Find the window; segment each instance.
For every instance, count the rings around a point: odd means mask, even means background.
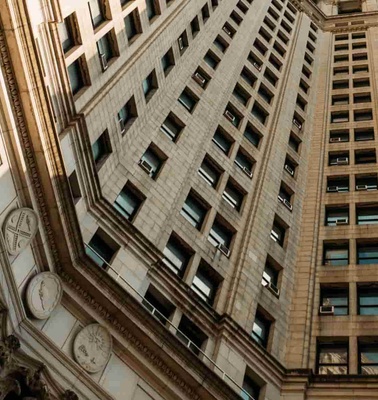
[[[249,86],[254,87],[255,83],[256,83],[257,79],[253,73],[248,69],[245,67],[244,67],[241,73],[241,77],[247,82]]]
[[[365,73],[369,72],[369,70],[368,65],[355,65],[357,66],[353,66],[353,74],[361,73]]]
[[[198,356],[201,352],[199,351],[206,341],[207,337],[199,328],[184,315],[183,315],[181,319],[180,323],[176,332],[177,337],[190,349]]]
[[[252,125],[249,123],[248,122],[246,128],[244,132],[244,136],[251,144],[257,148],[258,148],[260,141],[262,137],[261,133]]]
[[[278,198],[279,202],[284,203],[282,204],[291,211],[292,211],[293,208],[292,203],[293,203],[292,198],[294,193],[293,192],[284,182],[281,182],[281,186],[280,186]]]
[[[265,348],[267,347],[271,322],[258,310],[256,313],[255,320],[253,324],[252,333],[252,338],[259,344]]]
[[[213,143],[221,150],[227,155],[229,155],[232,146],[234,141],[231,138],[222,128],[218,127],[212,139]]]
[[[347,44],[339,44],[341,45],[336,45],[335,47],[335,51],[348,51],[349,47],[349,45]]]
[[[233,91],[233,94],[239,102],[245,106],[247,106],[248,103],[251,97],[249,93],[244,90],[241,85],[237,84],[236,85]]]
[[[276,217],[273,223],[272,229],[270,235],[271,239],[272,239],[282,247],[284,246],[285,239],[286,233],[286,227],[283,222]]]
[[[219,64],[220,60],[213,52],[209,51],[205,54],[204,60],[211,68],[215,70],[216,69],[218,64]]]
[[[261,84],[258,91],[259,96],[263,99],[266,103],[271,104],[272,101],[274,96],[272,92],[270,90],[269,91],[265,85]]]
[[[199,33],[200,29],[199,20],[197,16],[191,21],[190,25],[193,39]]]
[[[376,163],[376,154],[375,149],[370,149],[372,150],[355,150],[355,164],[361,164]]]
[[[191,91],[186,87],[178,99],[179,102],[192,114],[199,100],[193,93],[192,91]]]
[[[372,342],[366,341],[368,340],[359,339],[359,347],[358,345],[359,353],[359,374],[366,375],[378,375],[378,344],[376,341]]]
[[[186,30],[179,36],[178,41],[177,39],[180,55],[182,55],[188,47],[189,45],[188,37],[187,34]]]
[[[174,311],[174,306],[160,293],[150,284],[142,302],[142,303],[147,309],[149,311],[164,325],[165,325],[168,319],[169,321]]]
[[[215,219],[213,225],[211,229],[208,237],[208,241],[214,246],[220,249],[226,256],[230,256],[230,250],[233,238],[235,232],[231,226],[218,214]]]
[[[154,18],[161,14],[160,8],[158,0],[146,0],[146,8],[148,20],[151,22],[155,19]]]
[[[263,62],[252,52],[250,52],[248,56],[248,61],[259,71],[261,71]]]
[[[373,119],[372,110],[355,110],[354,113],[354,121],[357,122],[366,121],[370,121]],[[361,98],[360,96],[359,98]]]
[[[139,13],[137,8],[136,8],[129,14],[124,18],[125,29],[127,38],[130,45],[142,32],[142,27],[141,25]]]
[[[302,70],[302,74],[308,79],[312,78],[311,77],[311,73],[312,74],[310,70],[305,66],[303,66]]]
[[[353,80],[353,87],[356,88],[366,87],[370,87],[370,83],[369,79],[357,79]]]
[[[333,315],[337,316],[344,315],[348,315],[349,311],[348,304],[348,300],[349,292],[348,287],[341,287],[336,285],[334,286],[321,287],[320,298],[320,306],[328,306],[333,307]]]
[[[269,56],[269,61],[274,67],[277,71],[281,71],[282,65],[283,65],[281,61],[273,54],[271,54],[270,58]]]
[[[295,134],[291,132],[288,143],[290,148],[292,148],[295,152],[299,153],[301,142],[301,141]]]
[[[358,315],[378,315],[378,287],[376,283],[366,284],[357,284],[358,308]]]
[[[324,251],[323,264],[327,266],[344,266],[349,264],[349,242],[337,241],[339,242],[324,242]]]
[[[180,134],[184,128],[185,127],[184,123],[180,120],[179,120],[175,114],[171,113],[170,113],[165,120],[161,126],[160,129],[168,138],[174,142],[176,142],[177,141]]]
[[[89,242],[88,246],[85,247],[86,254],[100,267],[106,269],[108,264],[111,264],[116,254],[120,247],[108,234],[99,227],[96,232],[93,236]]]
[[[334,63],[338,63],[347,62],[349,61],[349,57],[346,53],[346,55],[340,55],[334,56]]]
[[[356,207],[356,221],[357,225],[363,225],[378,224],[378,204],[371,204],[367,203],[369,204],[357,204]]]
[[[338,67],[333,69],[333,74],[334,76],[337,75],[349,74],[349,67],[345,66],[346,67]]]
[[[299,88],[306,94],[308,94],[310,87],[302,78],[300,81]]]
[[[287,173],[293,177],[295,176],[295,173],[297,165],[288,155],[285,160],[284,169]]]
[[[348,40],[348,35],[346,34],[342,34],[340,35],[335,35],[335,41],[341,41]]]
[[[237,7],[245,14],[248,12],[248,8],[245,4],[240,1],[237,3]]]
[[[193,279],[191,287],[194,292],[204,301],[208,303],[209,305],[213,305],[216,295],[219,286],[220,286],[222,279],[221,277],[215,270],[202,260],[196,273]]]
[[[259,103],[255,102],[251,112],[252,116],[254,116],[261,124],[265,125],[267,121],[269,114]]]
[[[286,46],[289,42],[289,38],[280,30],[279,29],[277,36]]]
[[[82,56],[71,64],[67,68],[72,94],[76,95],[81,89],[90,84],[87,72],[85,58]]]
[[[198,67],[195,72],[192,76],[193,80],[201,87],[205,89],[211,78],[206,73],[202,68]]]
[[[330,138],[329,142],[331,143],[338,142],[348,142],[349,140],[349,131],[347,130],[331,130],[330,133]]]
[[[238,25],[240,25],[243,20],[234,10],[230,15],[230,18]]]
[[[338,81],[333,81],[332,89],[335,90],[345,89],[349,88],[349,81],[347,80],[342,80]]]
[[[266,68],[265,73],[264,71],[264,76],[267,80],[270,83],[275,87],[278,81],[278,79],[270,70]]]
[[[357,242],[357,264],[361,265],[364,264],[378,264],[378,244],[373,242],[368,241],[370,242]]]
[[[288,33],[291,34],[292,30],[292,29],[289,24],[288,24],[284,21],[282,21],[281,24],[282,28]]]
[[[352,46],[352,50],[366,49],[366,43],[364,42],[360,42],[362,43],[353,43]]]
[[[253,159],[244,149],[240,147],[237,153],[234,161],[235,163],[248,177],[252,178],[253,172],[253,167],[255,163]]]
[[[208,20],[210,16],[208,4],[207,3],[202,7],[201,12],[204,25],[205,24],[207,20]]]
[[[226,22],[223,27],[222,30],[231,38],[233,38],[236,33],[236,31],[230,24]]]
[[[264,287],[269,288],[273,287],[273,289],[277,297],[279,293],[278,287],[278,283],[279,275],[281,269],[275,261],[269,256],[268,257],[265,264],[265,265],[262,278],[262,282],[261,282]]]
[[[258,33],[259,33],[259,34],[268,44],[271,41],[272,37],[267,31],[267,30],[262,27],[261,27]]]
[[[321,375],[348,374],[348,342],[342,341],[336,341],[338,342],[321,343],[323,342],[318,343],[317,354],[317,373]]]
[[[349,192],[349,176],[331,176],[327,178],[327,192],[329,193],[336,192],[340,193],[341,192]]]
[[[274,19],[277,21],[279,18],[279,14],[270,7],[269,6],[268,12],[273,18]]]
[[[365,61],[369,58],[368,57],[366,53],[359,53],[355,54],[352,54],[352,58],[353,62]]]
[[[211,0],[211,3],[213,10],[219,5],[219,0]]]
[[[250,377],[248,373],[248,368],[244,376],[242,388],[243,390],[240,395],[243,400],[249,400],[253,399],[257,400],[259,398],[260,392],[260,386]]]
[[[180,213],[184,216],[187,221],[197,229],[200,230],[206,217],[206,215],[210,207],[197,194],[191,191],[186,199],[182,209]]]
[[[229,103],[226,108],[224,114],[225,117],[237,128],[238,128],[241,122],[242,118],[243,117],[241,113],[237,111],[237,109],[230,103]]]
[[[280,44],[276,41],[273,46],[273,48],[280,56],[284,58],[286,53],[286,49]]]
[[[214,188],[216,188],[218,182],[223,172],[223,170],[207,155],[206,155],[198,171],[198,173],[208,184]]]
[[[222,195],[222,197],[231,207],[237,209],[235,210],[240,211],[245,197],[246,193],[233,179],[229,178],[228,182]]]
[[[356,175],[356,190],[366,190],[368,191],[373,190],[377,190],[377,186],[378,182],[376,174],[368,174],[364,175]]]
[[[261,55],[265,56],[266,52],[267,54],[268,48],[258,39],[256,39],[253,45],[255,49],[259,51],[261,54]]]
[[[352,40],[362,39],[366,38],[366,36],[365,32],[359,32],[357,33],[352,33]]]
[[[355,137],[354,138],[355,141],[359,141],[374,140],[374,129],[372,128],[364,128],[360,129],[355,129],[354,132]]]
[[[330,166],[334,166],[349,165],[349,153],[348,151],[344,151],[342,152],[329,152],[329,161],[328,165]]]
[[[101,0],[89,0],[88,4],[91,17],[92,21],[93,28],[97,28],[106,18],[105,19],[105,14],[104,5]]]
[[[349,112],[347,111],[339,111],[335,112],[332,112],[331,115],[331,123],[344,123],[349,122]]]
[[[107,130],[106,129],[94,143],[93,142],[92,148],[92,152],[95,164],[97,169],[101,168],[107,158],[112,152],[112,150],[109,135]]]
[[[75,12],[65,18],[63,22],[58,25],[58,30],[60,39],[64,53],[66,53],[75,46],[81,44],[81,41],[77,21]]]
[[[155,93],[158,88],[158,83],[156,73],[154,69],[142,82],[142,87],[144,95],[147,103],[152,97]]]
[[[349,224],[349,206],[347,205],[339,205],[337,206],[327,206],[326,208],[325,219],[325,225],[328,226],[334,226],[345,225]]]
[[[117,116],[121,134],[125,134],[128,129],[129,129],[136,119],[138,117],[136,105],[134,96],[132,96],[128,102],[122,107]]]
[[[216,47],[223,53],[225,53],[229,45],[228,44],[221,36],[217,36],[217,37],[213,42]]]
[[[131,222],[134,220],[136,215],[140,209],[146,197],[129,181],[123,188],[117,197],[115,201],[114,206],[125,218]]]
[[[139,162],[140,167],[153,179],[156,179],[163,165],[167,158],[157,147],[157,146],[152,143],[150,145],[142,156]]]
[[[285,11],[284,14],[284,16],[288,19],[290,23],[294,23],[295,19],[289,12]]]
[[[70,189],[73,200],[75,204],[80,200],[82,196],[79,183],[78,180],[76,171],[74,170],[70,175],[68,178],[69,184]],[[1,159],[0,161],[1,163]]]
[[[175,62],[173,50],[174,49],[170,48],[161,59],[161,62],[165,77],[166,77],[175,65]]]
[[[108,64],[111,59],[117,55],[117,50],[115,46],[116,41],[114,35],[114,31],[111,31],[105,35],[100,39],[97,42],[97,48],[101,66],[103,71],[104,71],[108,68]]]
[[[174,234],[172,234],[169,239],[165,248],[163,251],[164,257],[163,261],[173,272],[181,277],[184,275],[186,267],[187,267],[191,259],[193,254],[193,250],[177,236]]]
[[[353,97],[353,103],[367,103],[371,102],[371,97],[370,93],[362,93],[358,94],[354,94]],[[372,114],[370,109],[369,112],[369,118],[367,118],[368,120],[372,119]],[[356,113],[355,115],[355,122],[356,120]],[[367,119],[363,119],[361,120],[366,120]],[[360,120],[362,119],[358,119]]]
[[[334,95],[336,96],[332,96],[332,105],[348,105],[349,103],[349,95]]]

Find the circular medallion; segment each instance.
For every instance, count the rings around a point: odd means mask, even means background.
[[[20,208],[10,212],[5,221],[3,226],[3,230],[7,249],[10,255],[17,255],[27,247],[37,232],[38,228],[38,221],[37,214],[32,209],[26,208]]]
[[[26,298],[29,309],[35,318],[43,320],[48,318],[52,312],[60,302],[62,297],[62,287],[60,279],[57,275],[51,272],[43,272],[36,275],[30,282],[27,289]]]
[[[74,341],[73,348],[74,357],[79,364],[89,373],[95,373],[101,370],[107,363],[110,357],[112,349],[112,338],[108,330],[99,324],[95,323],[96,324],[91,324],[83,328],[77,335]]]

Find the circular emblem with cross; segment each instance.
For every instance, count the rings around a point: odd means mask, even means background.
[[[8,252],[11,255],[17,255],[27,247],[37,232],[38,228],[38,219],[36,213],[32,209],[26,208],[20,208],[10,212],[5,221],[3,227],[4,237]]]
[[[85,327],[79,332],[75,338],[73,346],[73,352],[76,360],[88,373],[95,373],[101,370],[105,366],[109,359],[112,351],[112,337],[108,330],[99,324],[95,323],[96,324],[91,324]]]

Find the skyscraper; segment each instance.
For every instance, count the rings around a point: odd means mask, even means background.
[[[285,0],[31,0],[25,1],[5,0],[0,6],[0,188],[2,333],[0,338],[1,392],[4,399],[88,399],[157,400],[170,399],[259,400],[378,399],[378,181],[376,161],[378,41],[378,0],[293,1]]]

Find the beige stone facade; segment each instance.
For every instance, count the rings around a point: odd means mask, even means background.
[[[124,400],[215,399],[283,400],[378,399],[378,245],[377,149],[378,0],[300,1],[278,0],[47,0],[4,0],[0,7],[0,226],[0,264],[2,324],[0,347],[0,398],[5,399],[115,399]],[[31,281],[47,270],[59,277],[64,295],[46,319],[36,319],[32,306]],[[80,362],[74,342],[84,326],[98,322],[112,335],[111,352],[93,336],[81,350],[97,373],[92,373]],[[31,236],[32,226],[21,219],[13,226],[9,213],[20,208],[34,209],[39,222],[36,237]],[[36,304],[45,312],[54,293],[43,285],[35,292]],[[101,351],[104,355],[104,365],[93,367]]]

